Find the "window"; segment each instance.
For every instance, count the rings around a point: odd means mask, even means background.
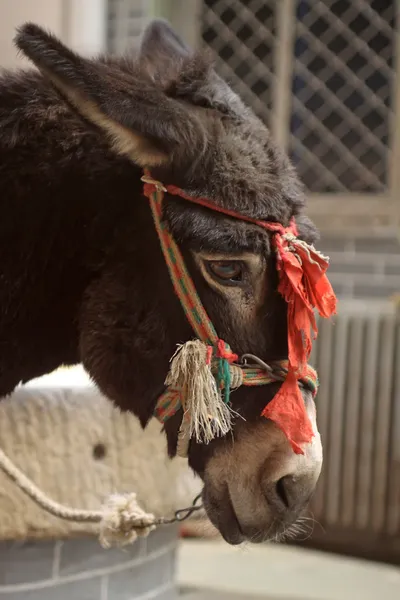
[[[270,128],[276,139],[290,155],[309,193],[310,212],[322,229],[350,227],[370,228],[393,227],[399,220],[400,177],[396,165],[400,164],[400,116],[398,83],[397,79],[399,48],[398,24],[395,19],[396,0],[203,0],[201,35],[203,45],[210,48],[216,59],[217,68]]]

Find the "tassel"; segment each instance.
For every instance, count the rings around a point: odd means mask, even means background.
[[[169,386],[181,388],[182,405],[189,418],[189,435],[201,443],[207,443],[216,437],[225,435],[231,428],[231,412],[228,406],[223,401],[215,379],[212,373],[209,347],[198,339],[179,346],[171,360],[171,366],[165,382]]]
[[[275,423],[284,433],[296,454],[305,454],[300,445],[310,443],[314,435],[313,429],[305,408],[304,400],[302,395],[294,372],[290,369],[288,374],[279,391],[263,410],[262,415]]]

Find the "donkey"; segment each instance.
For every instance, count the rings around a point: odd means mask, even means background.
[[[145,168],[156,181],[177,186],[192,198],[206,198],[222,209],[287,227],[294,218],[300,239],[312,244],[317,238],[316,228],[303,213],[306,197],[288,158],[275,146],[267,129],[216,73],[208,57],[191,51],[164,20],[150,23],[137,50],[121,57],[104,56],[91,60],[81,57],[36,25],[27,23],[19,29],[15,43],[38,69],[2,73],[0,84],[0,220],[0,396],[9,395],[17,385],[62,366],[82,363],[101,391],[123,410],[132,411],[146,427],[165,388],[164,381],[177,344],[193,339],[193,333],[171,284],[141,179]],[[277,381],[261,387],[240,387],[229,398],[236,416],[230,432],[205,444],[191,438],[188,453],[190,467],[204,480],[203,501],[209,516],[227,542],[237,544],[247,540],[258,542],[281,535],[296,521],[305,508],[316,485],[322,465],[322,450],[311,393],[303,389],[304,404],[314,435],[299,454],[294,453],[284,433],[274,422],[259,415],[282,385]],[[165,193],[162,219],[178,246],[200,298],[218,334],[240,356],[250,352],[268,363],[288,358],[287,302],[278,291],[278,273],[271,233],[247,221],[194,204],[177,195]],[[175,456],[182,417],[182,407],[164,423],[169,455]]]

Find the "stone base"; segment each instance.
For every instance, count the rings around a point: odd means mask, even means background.
[[[140,539],[126,548],[103,550],[95,538],[79,538],[62,541],[0,542],[0,600],[148,600],[175,600],[178,596],[175,581],[176,550],[178,542],[178,526],[166,526],[156,529],[147,539]]]

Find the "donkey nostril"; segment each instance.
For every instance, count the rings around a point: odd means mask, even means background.
[[[276,491],[279,498],[282,502],[286,508],[290,508],[290,504],[286,488],[286,477],[283,477],[277,481],[276,484]]]
[[[315,488],[316,483],[315,478],[308,476],[310,475],[300,476],[287,475],[279,479],[275,484],[275,488],[270,500],[273,504],[273,498],[275,498],[275,502],[278,502],[280,506],[280,511],[284,507],[285,510],[299,510],[303,509],[310,499]]]

